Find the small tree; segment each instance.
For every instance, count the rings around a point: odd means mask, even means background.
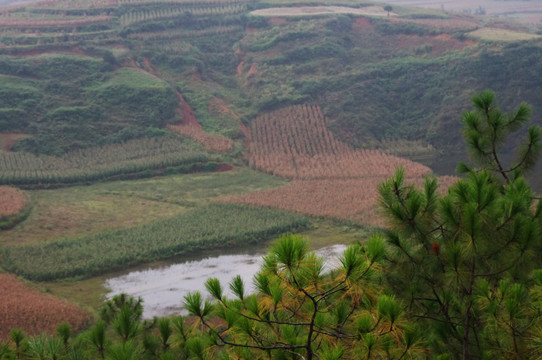
[[[390,13],[393,9],[394,8],[390,5],[386,5],[384,8],[385,11],[387,11],[387,15],[389,18],[390,14]]]

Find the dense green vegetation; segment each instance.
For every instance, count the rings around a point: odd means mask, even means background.
[[[538,359],[542,353],[541,315],[542,274],[540,254],[542,247],[542,202],[534,197],[522,174],[534,165],[542,152],[542,128],[530,125],[516,161],[509,163],[500,157],[507,139],[529,121],[530,108],[524,104],[508,114],[497,108],[494,93],[487,91],[473,97],[474,111],[463,113],[464,135],[477,167],[461,164],[459,168],[469,174],[451,187],[446,195],[438,195],[436,179],[427,178],[422,189],[405,183],[402,170],[379,188],[383,206],[391,225],[382,233],[350,246],[340,258],[340,264],[330,271],[324,271],[323,260],[308,251],[308,243],[299,236],[287,235],[280,238],[265,257],[260,272],[254,276],[255,292],[249,293],[241,277],[235,277],[228,286],[235,296],[232,300],[224,296],[223,284],[211,277],[205,285],[213,300],[205,300],[199,292],[187,294],[182,302],[189,315],[142,321],[142,302],[120,294],[105,304],[95,325],[74,340],[67,325],[59,325],[57,337],[43,335],[27,339],[20,330],[12,330],[10,344],[0,344],[0,356],[6,359],[40,356],[61,359],[83,358],[130,359],[229,359],[233,358],[376,359],[382,358],[443,359],[501,358]]]
[[[55,6],[37,4],[12,11],[5,21],[26,20],[23,24],[7,25],[0,35],[1,49],[0,132],[26,132],[32,137],[18,141],[15,150],[58,155],[76,149],[118,142],[149,135],[150,130],[181,121],[186,114],[177,113],[179,93],[188,102],[204,130],[237,139],[242,137],[238,121],[247,124],[261,112],[296,103],[318,103],[332,122],[330,126],[337,136],[356,147],[382,147],[390,141],[407,140],[430,144],[444,154],[460,152],[458,127],[453,118],[473,92],[491,88],[499,92],[503,106],[509,106],[518,94],[535,107],[541,102],[538,85],[542,54],[539,40],[505,43],[474,41],[469,38],[469,31],[486,26],[479,18],[449,14],[441,11],[394,7],[398,17],[340,15],[287,17],[279,20],[250,15],[250,10],[285,5],[280,1],[249,3],[244,1],[192,3],[188,2],[130,1],[117,5],[80,3],[76,6],[61,1]],[[371,4],[366,2],[323,2],[322,4],[361,7]],[[441,164],[445,156],[433,153]],[[216,108],[217,100],[229,110]],[[426,21],[445,21],[440,25]],[[57,21],[57,26],[44,21]]]
[[[267,239],[276,234],[302,228],[308,226],[308,219],[302,216],[277,211],[230,204],[211,204],[204,207],[200,207],[170,218],[135,227],[103,232],[81,238],[57,240],[43,244],[5,247],[3,251],[2,264],[5,269],[30,279],[39,280],[48,280],[78,276],[89,276],[145,262],[172,257],[181,254],[198,250],[236,245],[241,245],[246,242],[256,242]]]
[[[147,138],[130,140],[121,144],[113,144],[97,147],[77,150],[61,156],[35,155],[23,152],[12,152],[0,157],[0,184],[9,184],[31,188],[49,187],[127,178],[148,177],[162,174],[185,173],[197,171],[213,171],[221,157],[200,149],[189,141],[170,136],[165,136],[157,138]]]

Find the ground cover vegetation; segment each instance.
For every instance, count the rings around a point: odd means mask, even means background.
[[[2,75],[1,132],[25,132],[29,137],[18,141],[14,148],[23,151],[58,155],[72,150],[156,134],[157,129],[187,121],[179,96],[192,108],[203,131],[237,140],[243,136],[240,121],[246,125],[264,111],[299,103],[318,104],[329,120],[328,126],[337,138],[357,148],[388,149],[390,142],[408,140],[412,146],[398,148],[396,155],[416,157],[442,163],[442,154],[460,150],[457,136],[442,136],[456,133],[457,125],[450,114],[459,112],[472,92],[491,87],[500,93],[504,104],[509,104],[521,89],[523,98],[533,104],[539,103],[536,78],[540,54],[539,40],[503,42],[480,40],[469,35],[473,30],[504,29],[506,24],[486,17],[394,6],[392,17],[381,7],[382,16],[336,15],[315,15],[268,17],[251,15],[251,11],[284,5],[280,2],[213,1],[209,2],[104,2],[82,1],[72,3],[60,1],[5,7],[0,17],[5,22],[0,31]],[[331,4],[359,9],[379,7],[369,2],[345,1]],[[211,104],[218,98],[230,111],[217,114]],[[198,128],[188,127],[184,133],[208,142]],[[525,25],[517,26],[507,25],[507,29],[533,34],[534,30]]]
[[[240,245],[246,242],[257,242],[270,237],[275,234],[291,231],[308,226],[309,220],[303,216],[239,205],[212,204],[197,208],[168,219],[160,220],[144,225],[104,232],[82,238],[56,240],[43,244],[3,247],[2,267],[9,271],[33,280],[50,280],[80,276],[90,276],[145,262],[167,258],[193,251],[211,248]]]
[[[350,221],[367,226],[384,226],[383,218],[378,210],[378,197],[377,186],[393,173],[397,167],[404,167],[409,180],[421,184],[425,175],[432,171],[426,166],[376,150],[355,150],[345,143],[338,140],[326,126],[327,121],[318,106],[291,106],[262,116],[253,121],[250,126],[250,146],[249,165],[255,169],[294,180],[281,187],[229,197],[222,201],[242,203],[277,208],[316,216]],[[443,189],[455,181],[454,177],[444,176],[438,179]]]
[[[287,202],[297,204],[290,210],[359,222],[365,217],[369,226],[386,226],[377,215],[375,185],[391,173],[358,184],[342,170],[342,178],[315,179],[317,150],[336,149],[335,157],[350,154],[355,162],[376,154],[375,150],[446,165],[453,152],[463,152],[456,117],[473,92],[493,87],[500,95],[502,107],[512,107],[519,95],[534,106],[533,119],[539,121],[540,39],[504,42],[491,39],[497,27],[532,34],[537,29],[499,23],[488,18],[394,6],[390,17],[381,5],[381,16],[332,15],[254,16],[251,11],[292,4],[281,1],[131,1],[57,0],[0,8],[0,156],[10,179],[5,184],[31,187],[73,185],[73,189],[30,191],[33,207],[26,221],[2,232],[1,257],[22,270],[23,257],[11,256],[21,249],[47,251],[62,245],[67,257],[112,246],[122,236],[150,235],[144,242],[149,248],[130,248],[137,261],[149,261],[162,246],[176,253],[164,240],[149,245],[159,224],[175,227],[178,221],[189,218],[191,226],[205,219],[206,206],[235,214],[245,211],[284,217],[282,213],[221,204],[206,204],[211,197],[246,192],[240,186],[257,190],[284,184],[283,180],[251,174],[244,183],[233,176],[225,188],[213,183],[223,175],[179,177],[173,176],[133,182],[100,183],[87,189],[76,185],[214,168],[219,162],[254,163],[255,147],[249,152],[253,128],[280,109],[318,112],[320,135],[295,126],[284,129],[316,140],[329,139],[320,149],[292,144],[285,148],[291,159],[276,167],[295,180],[275,193],[261,193],[257,204],[288,209]],[[175,344],[164,341],[170,328],[163,319],[161,330],[135,316],[106,317],[85,335],[71,340],[66,326],[60,326],[60,337],[42,336],[25,340],[15,331],[8,346],[0,346],[4,357],[98,358],[245,357],[348,357],[353,351],[367,356],[415,357],[420,353],[454,357],[459,351],[473,357],[508,355],[523,358],[539,356],[539,323],[532,310],[538,308],[539,273],[528,279],[505,270],[491,278],[477,271],[493,265],[477,264],[474,273],[476,287],[463,287],[470,270],[458,266],[454,276],[449,270],[440,281],[454,293],[446,293],[441,313],[431,307],[442,298],[411,299],[383,269],[400,263],[389,248],[383,254],[378,237],[349,251],[366,260],[363,266],[344,260],[342,267],[327,275],[317,272],[317,262],[301,242],[290,237],[285,246],[298,255],[285,257],[271,290],[260,293],[263,305],[249,309],[241,298],[199,308],[197,294],[185,300],[197,322],[173,319],[179,339]],[[120,252],[110,251],[102,263],[89,261],[88,268],[97,273],[126,265]],[[330,197],[314,204],[315,194],[299,190],[310,183],[312,191],[328,191],[351,207],[346,213],[336,201],[331,207]],[[75,265],[53,275],[39,260],[27,272],[54,277],[81,274]],[[442,259],[455,252],[447,240],[429,247],[429,255]],[[527,191],[508,190],[495,182],[493,196],[527,196]],[[358,8],[375,7],[372,3],[347,0],[329,4]],[[445,313],[444,330],[415,318],[440,317]],[[349,263],[357,271],[367,264],[368,273],[345,281]],[[489,301],[474,296],[483,288],[478,279],[488,279]],[[198,238],[211,246],[223,241],[209,232]],[[340,295],[353,313],[343,316],[344,306],[335,307]],[[307,318],[297,323],[282,320],[294,313]],[[292,162],[309,153],[311,157],[297,169]],[[477,183],[473,175],[450,190]],[[196,142],[164,136],[172,130]],[[171,201],[169,192],[156,188],[165,184],[171,193],[184,195]],[[252,309],[260,311],[265,321],[250,318]],[[430,339],[419,337],[419,328],[430,329]],[[421,279],[415,278],[415,285],[432,295]],[[511,217],[497,234],[506,232],[515,219]],[[514,289],[524,287],[526,292],[509,293],[506,280]],[[95,239],[105,240],[103,248],[91,247]],[[274,332],[274,339],[261,332],[261,325]],[[357,294],[369,283],[373,294]],[[254,231],[268,233],[270,222]],[[286,350],[264,348],[288,343]],[[425,196],[412,191],[407,201]],[[245,231],[241,225],[231,231],[237,236]],[[516,313],[510,315],[518,298],[522,301]],[[224,314],[223,322],[206,310]],[[395,158],[408,167],[424,167]],[[135,151],[137,157],[125,158],[121,154]],[[278,245],[269,256],[276,259],[280,250]],[[495,202],[517,204],[510,197]],[[521,216],[533,218],[524,205]],[[437,172],[450,173],[450,167],[443,166]],[[289,302],[300,305],[294,309],[283,306]],[[491,308],[493,317],[479,315]],[[272,203],[264,204],[261,196],[268,196]],[[489,206],[492,216],[501,208]],[[525,274],[538,264],[531,261]],[[217,283],[208,286],[217,295]],[[332,327],[328,315],[338,318]],[[406,182],[421,183],[421,176]],[[352,191],[371,187],[373,192]],[[287,215],[290,225],[297,216]],[[118,335],[105,336],[105,329]],[[379,160],[393,158],[378,154]],[[389,281],[385,291],[379,285]]]
[[[6,359],[21,351],[27,357],[37,348],[43,356],[91,358],[304,358],[426,358],[536,358],[540,356],[540,292],[542,288],[540,244],[542,226],[539,216],[542,206],[522,176],[536,163],[542,151],[542,128],[530,126],[514,161],[507,164],[500,155],[508,138],[529,121],[531,109],[524,103],[507,114],[497,107],[494,92],[486,91],[473,97],[473,111],[463,113],[464,135],[475,166],[460,164],[458,169],[469,174],[450,187],[446,195],[438,195],[436,178],[426,178],[423,188],[405,183],[404,170],[398,170],[394,176],[379,186],[381,206],[387,214],[388,224],[384,232],[349,247],[340,260],[340,265],[330,272],[324,272],[322,260],[307,251],[307,244],[300,236],[284,235],[270,250],[259,273],[254,278],[256,294],[248,294],[242,280],[236,277],[229,286],[236,299],[224,298],[222,285],[215,279],[208,279],[206,286],[214,301],[204,300],[200,293],[190,293],[183,302],[190,316],[142,322],[141,302],[121,294],[106,304],[98,322],[75,340],[71,340],[65,326],[59,329],[59,337],[42,336],[25,340],[16,329],[12,334],[13,340],[2,347]]]

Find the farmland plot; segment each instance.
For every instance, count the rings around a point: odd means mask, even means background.
[[[345,220],[368,226],[380,226],[384,225],[377,206],[378,199],[377,186],[393,174],[398,167],[404,167],[409,181],[419,184],[423,183],[424,176],[430,174],[431,170],[426,166],[394,156],[386,155],[376,150],[354,150],[344,143],[337,140],[327,128],[327,122],[318,106],[293,106],[262,116],[251,124],[250,166],[261,171],[292,179],[290,183],[281,187],[260,192],[223,198],[225,202],[237,202],[277,208],[315,216]],[[445,177],[438,179],[442,190],[454,181],[455,177]]]
[[[29,334],[36,335],[43,332],[54,334],[57,325],[62,322],[68,322],[76,332],[87,326],[90,320],[90,316],[87,312],[75,305],[68,302],[40,292],[26,285],[17,279],[14,275],[6,274],[0,274],[0,318],[2,321],[0,328],[0,339],[7,340],[9,336],[9,330],[13,328],[21,328]]]

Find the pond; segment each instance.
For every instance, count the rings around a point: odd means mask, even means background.
[[[155,267],[147,269],[134,271],[106,280],[106,287],[112,291],[106,295],[109,299],[118,294],[125,293],[135,297],[139,297],[143,299],[144,310],[143,317],[148,320],[156,316],[165,316],[183,313],[181,306],[184,296],[190,292],[200,291],[202,295],[207,296],[204,284],[208,278],[215,277],[220,280],[223,288],[229,290],[229,283],[236,275],[240,275],[243,279],[248,292],[252,290],[252,276],[259,270],[264,252],[260,249],[239,250],[235,253],[225,254],[218,254],[214,253],[201,255],[197,258],[185,259],[179,263]],[[340,244],[319,248],[315,252],[326,259],[326,266],[330,268],[338,265],[338,258],[348,246]],[[232,297],[232,293],[225,291],[226,296]]]

